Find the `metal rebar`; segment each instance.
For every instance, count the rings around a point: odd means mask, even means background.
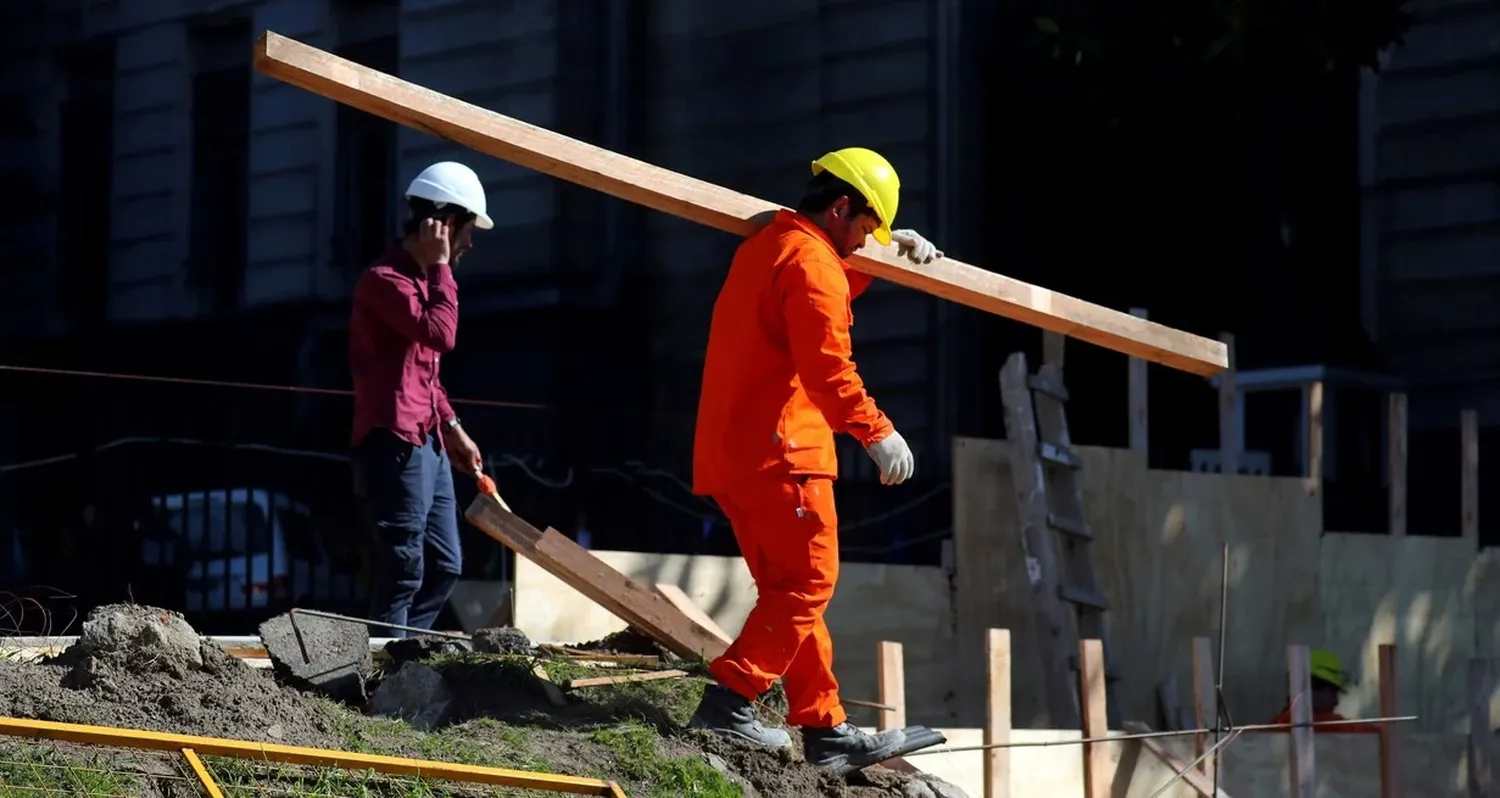
[[[950,753],[1010,748],[1046,747],[1187,736],[1212,733],[1215,729],[1207,728],[1196,729],[1126,733],[1101,737],[1064,740],[1017,742],[927,749],[903,755],[907,757],[935,753]],[[1306,723],[1277,723],[1251,724],[1223,729],[1224,733],[1236,733],[1252,731],[1283,731],[1296,728],[1318,728],[1417,721],[1417,715],[1358,719],[1346,719],[1334,721],[1317,721]]]
[[[473,637],[462,633],[438,631],[378,621],[372,619],[362,618],[315,610],[294,608],[289,611],[292,616],[303,615],[360,624],[370,627],[379,627],[415,633],[424,636],[432,636],[471,642]]]
[[[1185,767],[1177,771],[1173,778],[1152,794],[1150,798],[1158,798],[1207,758],[1239,737],[1242,731],[1236,730],[1231,732],[1221,740],[1217,740],[1199,756]],[[1213,789],[1213,796],[1218,796],[1218,788],[1216,784]],[[1215,781],[1217,781],[1217,769],[1215,769]]]

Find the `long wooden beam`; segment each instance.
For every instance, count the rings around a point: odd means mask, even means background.
[[[255,69],[274,78],[381,117],[455,142],[463,146],[638,204],[745,237],[760,228],[780,206],[634,159],[476,106],[355,63],[268,30],[255,45]],[[1219,374],[1228,366],[1225,348],[1220,342],[1178,330],[946,258],[927,265],[913,265],[894,248],[872,245],[849,261],[853,267],[874,277],[1163,365],[1204,376]]]

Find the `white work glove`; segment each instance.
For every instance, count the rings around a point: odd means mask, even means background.
[[[913,229],[893,230],[891,235],[893,243],[898,245],[899,253],[906,256],[915,263],[924,264],[944,257],[944,253]]]
[[[914,456],[906,441],[899,433],[893,431],[889,436],[878,442],[870,444],[865,450],[880,469],[881,475],[880,481],[884,485],[897,485],[911,477],[914,471]]]

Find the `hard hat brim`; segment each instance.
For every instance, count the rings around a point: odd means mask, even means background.
[[[892,236],[890,228],[887,225],[883,224],[874,230],[871,234],[880,245],[884,246],[889,246],[892,242]]]
[[[486,213],[476,213],[476,218],[475,225],[477,229],[484,230],[488,230],[493,229],[493,221]]]

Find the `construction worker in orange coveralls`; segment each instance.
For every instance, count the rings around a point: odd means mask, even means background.
[[[1310,654],[1312,717],[1313,723],[1320,723],[1346,720],[1337,710],[1341,695],[1347,691],[1348,679],[1341,662],[1334,653],[1324,650],[1312,650]],[[1315,728],[1318,733],[1379,733],[1379,727],[1372,724],[1343,724],[1324,728]],[[1276,724],[1292,724],[1291,707],[1287,706],[1270,722]]]
[[[739,246],[713,310],[695,433],[693,492],[712,497],[726,514],[759,593],[738,639],[709,668],[717,683],[709,685],[689,725],[772,748],[791,748],[791,735],[758,722],[753,704],[780,678],[788,701],[787,725],[801,727],[805,760],[845,773],[943,742],[943,736],[922,726],[868,735],[846,721],[832,667],[833,647],[823,616],[839,574],[839,552],[833,482],[839,472],[833,434],[844,431],[858,440],[879,467],[881,484],[898,485],[912,475],[915,462],[910,448],[866,390],[851,358],[852,302],[873,279],[850,269],[844,261],[871,236],[920,265],[943,255],[913,230],[891,230],[899,199],[899,177],[885,158],[867,149],[851,148],[829,153],[811,164],[813,175],[796,212],[784,210]]]

